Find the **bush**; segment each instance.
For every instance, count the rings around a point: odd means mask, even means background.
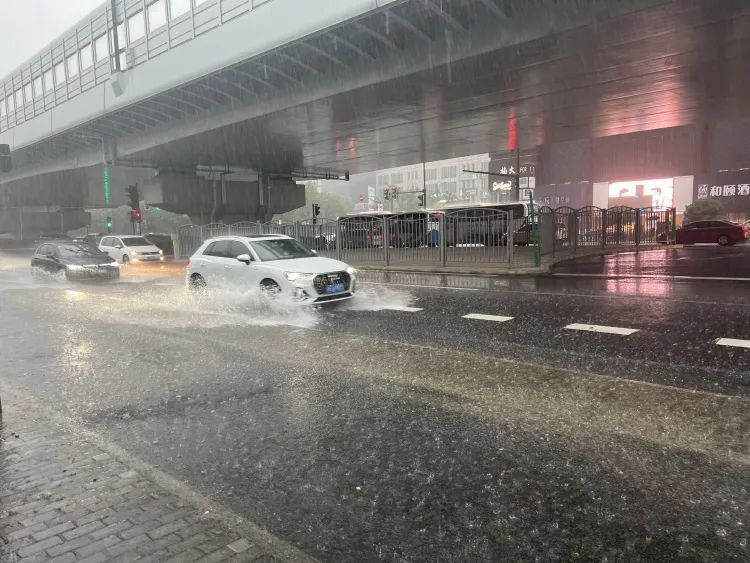
[[[694,202],[686,207],[684,218],[685,223],[704,220],[720,220],[728,218],[726,210],[721,202],[715,199],[703,199]]]

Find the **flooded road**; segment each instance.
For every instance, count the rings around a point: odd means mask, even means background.
[[[537,278],[515,279],[364,273],[358,299],[332,308],[313,309],[264,301],[250,293],[220,292],[198,297],[186,292],[177,271],[131,270],[116,284],[70,284],[56,280],[32,281],[23,260],[6,258],[0,265],[0,389],[22,391],[322,561],[665,560],[747,560],[750,517],[750,402],[748,398],[749,350],[716,344],[720,338],[750,339],[750,295],[745,286],[728,287],[724,282]]]

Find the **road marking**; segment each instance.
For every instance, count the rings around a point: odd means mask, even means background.
[[[579,277],[590,278],[613,279],[629,279],[633,278],[642,279],[681,280],[716,281],[737,281],[750,282],[750,278],[742,277],[722,277],[700,276],[670,275],[648,274],[613,274],[615,275],[603,274],[575,273],[553,273],[552,277]]]
[[[613,334],[627,336],[639,331],[637,329],[633,329],[600,325],[582,324],[574,323],[564,327],[564,329]]]
[[[727,346],[743,348],[750,348],[750,340],[746,340],[727,338],[720,338],[716,340],[716,344],[722,346]]]
[[[514,317],[502,316],[482,314],[476,314],[472,313],[463,316],[462,318],[468,319],[481,320],[491,321],[498,322],[506,322],[514,319]]]
[[[421,285],[419,284],[402,284],[382,282],[376,282],[358,281],[358,284],[367,285],[379,285],[399,287],[414,287],[432,289],[445,289],[463,291],[481,291],[481,289],[473,288],[467,288],[444,286]]]
[[[411,312],[411,313],[423,311],[423,308],[410,307],[406,306],[389,306],[387,307],[383,307],[384,310],[388,310],[404,312]]]

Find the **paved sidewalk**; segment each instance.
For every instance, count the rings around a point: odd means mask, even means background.
[[[250,561],[260,563],[283,561],[310,561],[304,554],[237,516],[211,505],[209,500],[179,484],[171,478],[118,450],[116,446],[109,447],[96,435],[83,430],[32,400],[14,395],[9,397],[6,390],[3,396],[3,421],[0,434],[0,561],[111,562],[150,561]]]

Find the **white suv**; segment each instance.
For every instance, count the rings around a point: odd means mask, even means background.
[[[187,285],[193,289],[206,287],[259,288],[263,293],[289,295],[292,299],[316,304],[343,300],[353,297],[355,290],[355,270],[343,262],[328,258],[320,257],[293,238],[282,235],[259,235],[255,236],[230,236],[214,238],[205,241],[189,260],[187,271]]]
[[[135,235],[119,235],[117,236],[106,236],[102,238],[99,244],[99,249],[109,255],[111,258],[124,264],[131,262],[145,262],[164,261],[164,252],[143,237]]]

